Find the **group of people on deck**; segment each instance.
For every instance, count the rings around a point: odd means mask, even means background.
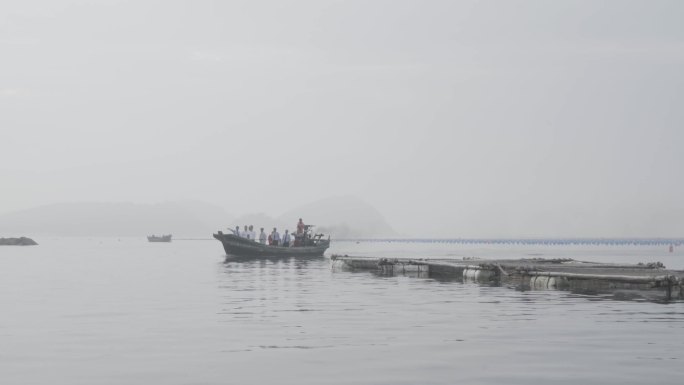
[[[280,246],[285,247],[296,246],[303,246],[303,242],[301,241],[305,236],[307,226],[303,222],[302,218],[300,218],[298,223],[294,242],[292,242],[292,236],[287,229],[282,236],[277,230],[278,229],[274,227],[272,232],[268,235],[264,232],[264,228],[261,228],[258,237],[256,234],[252,225],[244,225],[244,230],[240,230],[240,226],[236,226],[235,230],[231,230],[235,235],[244,238],[255,241],[257,241],[262,244],[267,244],[270,246]]]

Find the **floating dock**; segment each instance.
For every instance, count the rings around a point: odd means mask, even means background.
[[[405,275],[425,278],[448,279],[497,285],[513,286],[525,290],[565,290],[586,293],[613,293],[625,298],[641,298],[667,301],[684,299],[684,271],[667,270],[661,263],[630,265],[575,261],[571,259],[469,259],[423,259],[362,257],[333,255],[330,259],[334,270],[361,271],[371,271],[383,275]]]

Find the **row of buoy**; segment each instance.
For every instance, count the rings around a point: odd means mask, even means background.
[[[679,239],[675,240],[671,239],[338,239],[338,241],[350,241],[358,243],[362,242],[383,243],[418,243],[451,244],[475,244],[498,245],[533,245],[556,246],[577,246],[581,245],[598,246],[657,246],[670,245],[670,252],[674,251],[674,246],[680,246],[684,241]]]
[[[484,281],[489,280],[495,277],[495,272],[491,270],[473,267],[468,267],[463,270],[462,276],[465,281]]]

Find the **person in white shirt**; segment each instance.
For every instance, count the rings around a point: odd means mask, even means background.
[[[244,226],[244,231],[242,232],[242,236],[245,238],[250,239],[250,233],[247,225]]]
[[[235,230],[229,229],[230,230],[234,233],[233,234],[239,237],[241,236],[240,233],[240,229],[238,225],[237,227],[236,225]]]
[[[290,246],[291,236],[289,233],[289,230],[285,230],[285,232],[283,236],[283,241],[282,246],[284,247],[288,247]]]
[[[253,229],[253,225],[250,225],[249,227],[250,239],[256,241],[256,234]]]
[[[261,228],[260,231],[259,238],[259,242],[262,244],[266,244],[267,236],[265,232],[264,233],[264,228]]]
[[[280,234],[278,233],[276,228],[273,228],[273,232],[271,234],[272,238],[273,246],[279,246],[280,242]]]

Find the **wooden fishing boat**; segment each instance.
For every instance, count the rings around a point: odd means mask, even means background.
[[[151,242],[171,242],[172,235],[170,234],[166,235],[162,235],[160,236],[152,235],[147,237],[148,241]]]
[[[231,234],[225,234],[220,231],[212,236],[222,243],[226,254],[241,257],[318,257],[323,255],[330,245],[330,239],[315,238],[310,240],[310,244],[306,246],[291,247],[271,246]]]

